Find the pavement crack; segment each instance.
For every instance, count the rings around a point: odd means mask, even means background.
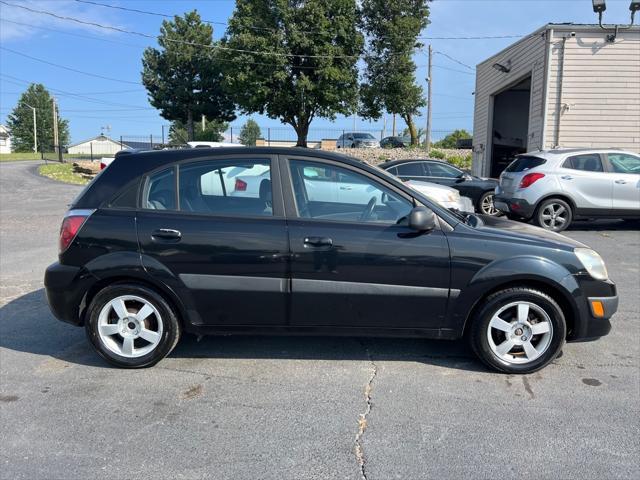
[[[358,422],[358,430],[355,437],[355,455],[359,467],[361,479],[363,480],[367,480],[366,465],[366,461],[364,451],[362,444],[362,439],[367,427],[367,420],[372,408],[372,400],[371,396],[373,387],[373,383],[378,371],[377,366],[367,346],[364,342],[361,342],[370,364],[370,375],[364,390],[364,394],[366,405],[364,412],[359,415]]]

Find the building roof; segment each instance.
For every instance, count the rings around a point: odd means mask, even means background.
[[[68,145],[67,148],[71,148],[82,144],[91,142],[95,140],[102,141],[107,141],[111,142],[120,146],[120,142],[119,142],[108,137],[102,134],[91,138],[78,142]],[[128,147],[130,146],[126,143],[124,143],[121,145]]]
[[[1,124],[0,125],[0,136],[4,138],[7,138],[11,136],[10,133],[10,132],[6,126]]]
[[[476,65],[476,68],[490,61],[516,45],[529,39],[536,36],[542,36],[546,31],[551,30],[574,31],[587,31],[589,30],[606,32],[600,28],[599,24],[578,24],[569,22],[567,23],[549,23],[537,29],[533,32],[523,37],[484,60]],[[635,25],[628,29],[619,29],[620,34],[630,30],[640,32],[640,25]],[[614,26],[608,25],[603,25],[608,28],[614,28]]]

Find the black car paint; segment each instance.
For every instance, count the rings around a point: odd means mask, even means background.
[[[186,330],[195,333],[244,333],[414,336],[455,339],[461,336],[475,306],[492,291],[520,284],[532,285],[551,294],[565,308],[571,341],[606,335],[610,328],[609,318],[597,319],[591,315],[587,297],[617,297],[613,282],[594,280],[581,265],[572,250],[582,244],[538,228],[498,218],[471,216],[467,222],[385,173],[342,155],[296,148],[201,149],[134,154],[116,160],[73,201],[72,209],[95,209],[70,246],[45,273],[45,284],[50,307],[58,319],[82,326],[90,299],[103,287],[117,281],[136,281],[157,289],[178,311]],[[116,200],[129,190],[141,191],[144,177],[153,170],[186,161],[247,156],[264,158],[266,154],[272,159],[274,216],[251,219],[176,212],[148,211]],[[419,234],[402,225],[379,225],[296,218],[287,165],[290,157],[338,164],[372,177],[416,204],[429,207],[438,215],[438,229]],[[151,240],[151,233],[161,227],[182,231],[181,241],[167,245]],[[331,247],[306,248],[302,239],[311,236],[334,239]]]
[[[424,175],[418,176],[396,175],[404,181],[412,180],[429,182],[444,185],[458,190],[462,196],[470,198],[477,210],[479,210],[481,197],[488,192],[494,192],[499,183],[497,179],[485,179],[471,175],[461,170],[459,178],[437,177],[427,175],[428,172],[424,172]],[[410,160],[399,160],[387,162],[379,165],[382,169],[389,170],[404,164],[429,162],[438,163],[445,163],[438,160],[430,159],[414,159]],[[457,169],[448,163],[447,165]]]

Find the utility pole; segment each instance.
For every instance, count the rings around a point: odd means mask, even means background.
[[[396,115],[397,114],[393,113],[392,119],[392,136],[395,137],[396,135]]]
[[[33,149],[35,154],[37,154],[37,133],[36,112],[36,108],[30,105],[23,102],[23,104],[29,108],[31,108],[33,112],[33,125],[34,141],[34,145]]]
[[[428,153],[431,146],[431,135],[432,113],[432,59],[433,53],[431,44],[428,48],[428,68],[427,85],[428,89],[427,108],[426,131],[425,146]]]
[[[53,138],[54,150],[57,154],[59,162],[62,163],[62,151],[59,142],[58,119],[56,102],[54,97],[52,97],[52,103],[53,125]]]

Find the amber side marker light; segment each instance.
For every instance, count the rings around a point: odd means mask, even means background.
[[[604,308],[602,302],[598,300],[592,300],[591,302],[591,306],[592,312],[595,317],[600,318],[604,317]]]

